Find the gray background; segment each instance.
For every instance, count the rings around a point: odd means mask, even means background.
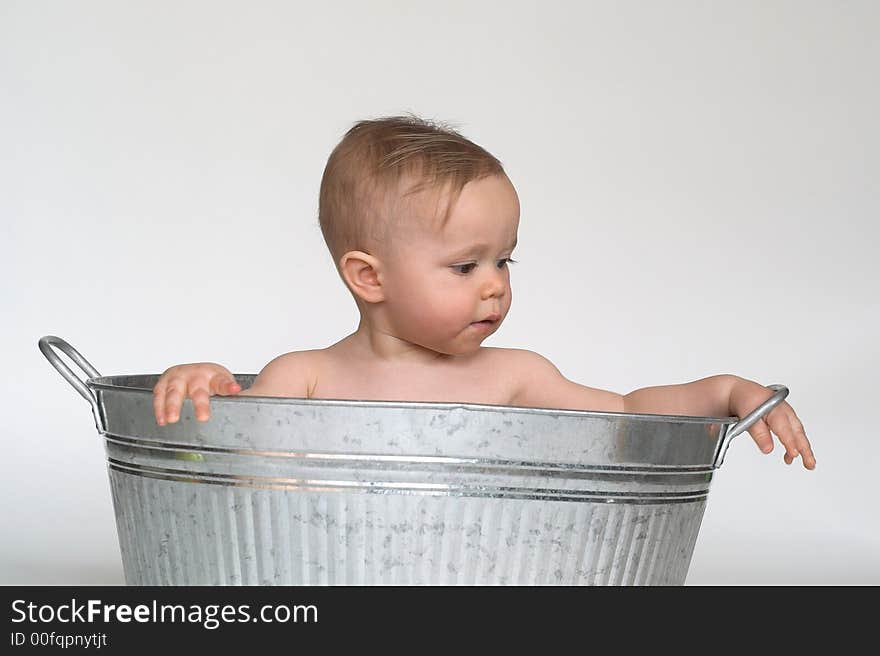
[[[329,151],[357,119],[410,111],[451,123],[502,160],[521,197],[522,215],[511,314],[485,345],[528,348],[549,357],[572,381],[622,392],[727,373],[787,386],[819,459],[815,472],[782,464],[782,447],[764,457],[747,435],[736,439],[715,478],[688,579],[688,584],[880,584],[874,377],[878,361],[878,153],[880,4],[873,2],[246,2],[28,2],[0,2],[0,193],[4,450],[0,463],[3,539],[0,543],[0,583],[122,583],[122,574],[104,457],[88,406],[48,364],[35,346],[40,335],[57,334],[75,345],[104,374],[160,372],[173,363],[213,359],[238,372],[255,372],[280,352],[327,346],[356,328],[357,309],[333,270],[316,219],[319,180]]]

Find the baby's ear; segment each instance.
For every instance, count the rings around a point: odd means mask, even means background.
[[[376,303],[385,300],[381,282],[381,262],[376,258],[361,251],[349,251],[343,255],[340,261],[340,269],[343,277],[350,290],[365,302]]]

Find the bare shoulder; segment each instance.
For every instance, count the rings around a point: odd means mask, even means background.
[[[513,389],[512,400],[513,405],[528,407],[619,412],[623,412],[623,396],[614,392],[586,386],[568,380],[549,359],[538,353],[525,349],[497,349],[505,352],[498,354],[499,362],[503,362],[503,370],[510,378]]]
[[[549,360],[537,353],[526,349],[493,347],[483,347],[481,351],[486,366],[501,367],[503,372],[507,375],[521,375],[528,372],[536,366],[556,368]]]
[[[241,393],[242,395],[308,398],[317,366],[320,350],[306,350],[289,352],[278,356],[265,365],[256,378],[252,386]]]
[[[552,363],[541,355],[525,349],[496,347],[481,347],[480,352],[480,368],[492,372],[493,376],[505,381],[509,390],[508,394],[513,405],[517,405],[516,401],[521,394],[522,388],[534,373],[536,368],[542,368],[553,367]]]
[[[510,365],[513,357],[512,352],[518,350],[508,348],[483,346],[478,349],[476,357],[471,361],[477,368],[489,368],[493,369],[499,366],[506,367]]]

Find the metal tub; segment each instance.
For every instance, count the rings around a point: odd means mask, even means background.
[[[788,395],[785,386],[771,386],[776,394],[744,419],[593,412],[457,403],[331,400],[263,397],[211,397],[211,420],[196,422],[190,400],[185,402],[179,422],[159,427],[152,411],[152,389],[159,375],[101,376],[75,349],[58,337],[41,338],[39,348],[61,374],[90,402],[98,431],[103,436],[126,583],[135,585],[534,584],[683,585],[702,519],[713,473],[721,464],[731,438],[755,422]],[[65,352],[90,378],[79,380],[52,348]],[[244,389],[252,383],[254,375],[235,374]]]

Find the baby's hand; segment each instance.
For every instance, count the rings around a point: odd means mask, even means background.
[[[155,417],[159,426],[178,421],[181,407],[185,398],[192,398],[197,421],[206,421],[210,418],[209,396],[213,394],[224,395],[235,395],[242,389],[231,372],[221,365],[213,363],[194,363],[174,366],[166,370],[159,379],[153,389],[153,404]]]
[[[816,461],[802,424],[792,407],[784,400],[751,426],[748,431],[762,451],[769,454],[773,449],[773,441],[771,431],[775,433],[785,448],[784,460],[789,466],[797,455],[801,455],[804,467],[811,470],[815,468]],[[737,377],[730,394],[730,412],[741,418],[745,416],[772,396],[773,392],[767,388],[755,382]]]

